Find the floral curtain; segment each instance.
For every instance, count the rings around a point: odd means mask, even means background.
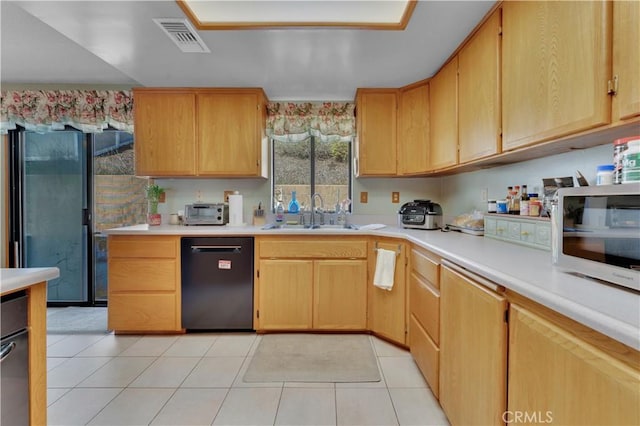
[[[0,134],[5,134],[19,125],[37,132],[44,132],[63,129],[66,124],[85,132],[101,132],[109,126],[128,132],[133,132],[133,97],[130,91],[84,90],[34,90],[32,91],[2,91],[0,99]]]
[[[270,137],[282,141],[297,141],[307,139],[311,134],[325,141],[341,140],[348,141],[354,136],[356,131],[354,110],[356,106],[352,103],[340,102],[328,102],[316,103],[272,102],[267,104],[267,133]]]

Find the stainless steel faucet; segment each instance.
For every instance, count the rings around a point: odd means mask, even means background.
[[[316,208],[315,201],[316,197],[319,198],[321,211],[325,210],[324,209],[324,203],[322,198],[320,194],[318,193],[314,193],[311,197],[311,216],[310,225],[311,229],[318,228],[320,225],[315,224],[315,218]]]

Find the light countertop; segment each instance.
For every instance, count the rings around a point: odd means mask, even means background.
[[[238,227],[222,226],[137,225],[104,231],[110,235],[183,235],[188,236],[275,235],[360,235],[402,238],[423,247],[460,266],[596,330],[640,351],[640,293],[563,272],[552,264],[550,252],[497,240],[455,232],[448,232],[405,229],[395,226],[389,226],[374,230],[355,230],[328,228],[312,230],[298,229],[265,230],[251,226]]]
[[[4,295],[5,294],[24,289],[41,282],[50,280],[59,277],[60,273],[58,267],[46,267],[42,268],[0,268],[0,293]]]

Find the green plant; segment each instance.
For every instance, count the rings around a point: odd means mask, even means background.
[[[154,214],[158,214],[158,204],[162,195],[165,193],[164,189],[158,185],[154,183],[155,184],[149,184],[146,188],[146,196],[149,203],[149,213]]]

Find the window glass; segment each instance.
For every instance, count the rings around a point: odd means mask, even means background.
[[[302,141],[296,142],[273,140],[273,189],[272,209],[279,199],[287,211],[294,190],[301,209],[308,211],[311,205],[310,198],[312,194],[319,193],[324,201],[324,210],[334,210],[337,203],[349,198],[351,193],[351,171],[350,167],[351,149],[351,143],[343,141],[326,142],[314,137],[310,137]]]

